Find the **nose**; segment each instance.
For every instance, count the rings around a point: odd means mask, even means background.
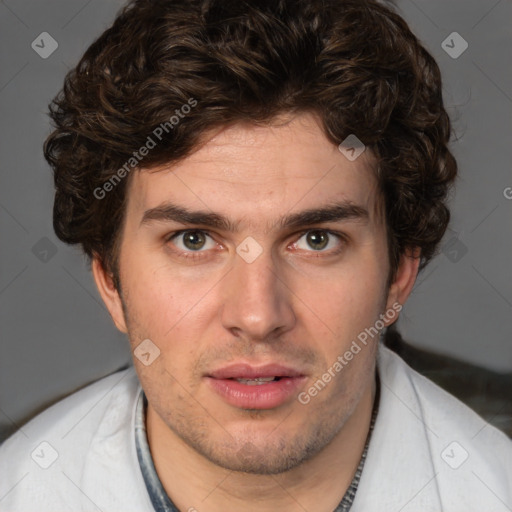
[[[279,266],[274,263],[270,251],[266,250],[254,261],[249,263],[235,254],[234,266],[222,282],[222,289],[223,306],[221,312],[222,325],[237,337],[241,337],[250,341],[269,341],[294,327],[296,320],[292,302],[293,294],[287,286],[285,277]]]

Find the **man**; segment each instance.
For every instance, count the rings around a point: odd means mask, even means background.
[[[55,173],[54,227],[64,242],[79,244],[92,261],[93,278],[117,328],[129,336],[135,367],[101,380],[48,409],[1,446],[1,510],[216,511],[503,511],[512,509],[512,449],[508,438],[379,344],[379,334],[396,321],[420,270],[430,261],[449,221],[445,200],[457,167],[447,147],[451,125],[443,106],[439,68],[396,13],[371,0],[244,2],[195,0],[132,1],[68,76],[51,110],[55,126],[44,152]]]

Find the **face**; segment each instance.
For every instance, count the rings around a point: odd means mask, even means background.
[[[271,127],[237,125],[214,133],[199,150],[179,164],[134,173],[130,185],[119,255],[120,294],[105,285],[97,261],[95,275],[104,298],[119,329],[127,332],[135,355],[142,340],[147,366],[134,356],[135,366],[149,402],[148,417],[162,426],[166,433],[214,464],[229,469],[262,474],[277,473],[290,469],[321,452],[342,430],[373,382],[377,336],[369,337],[366,345],[340,368],[336,365],[364,330],[383,323],[380,316],[404,293],[397,284],[387,287],[389,269],[385,225],[378,207],[379,199],[369,151],[351,162],[326,138],[313,116],[303,114]],[[320,378],[324,384],[315,392],[307,392]]]

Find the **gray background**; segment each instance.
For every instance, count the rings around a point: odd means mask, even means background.
[[[0,231],[0,432],[7,433],[50,402],[80,386],[130,363],[127,341],[115,329],[95,289],[86,261],[77,249],[62,245],[53,234],[51,219],[53,195],[51,173],[42,156],[42,144],[50,130],[46,112],[48,103],[62,86],[64,75],[77,61],[89,44],[109,25],[123,2],[119,0],[6,0],[0,2],[0,110],[1,114]],[[443,72],[445,101],[459,138],[452,145],[460,167],[460,178],[452,200],[453,221],[440,254],[420,276],[411,298],[401,315],[399,327],[405,338],[414,344],[503,372],[512,370],[512,305],[511,234],[512,202],[503,192],[512,185],[510,166],[512,159],[511,129],[512,99],[511,33],[512,1],[400,0],[399,10],[437,60]],[[468,49],[456,59],[449,56],[441,44],[455,30],[468,42]],[[31,46],[46,31],[58,42],[58,49],[44,60]]]

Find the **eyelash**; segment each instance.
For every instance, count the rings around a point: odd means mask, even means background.
[[[303,231],[298,234],[298,239],[293,243],[297,243],[305,234],[316,231],[327,233],[328,235],[336,237],[340,243],[339,247],[333,250],[327,251],[307,251],[313,253],[315,258],[320,254],[326,254],[330,256],[339,254],[343,249],[347,241],[346,235],[338,232],[326,229],[320,229],[316,228]],[[165,237],[166,244],[186,233],[195,232],[200,232],[213,239],[209,232],[201,229],[187,229],[185,230],[181,230],[171,233]],[[208,252],[200,250],[201,251],[173,251],[181,258],[194,260],[203,258],[203,253]]]
[[[181,235],[192,232],[199,232],[204,234],[213,239],[213,238],[207,231],[199,229],[188,229],[184,230],[180,230],[169,234],[165,239],[166,244],[177,238]],[[207,252],[207,251],[178,251],[172,251],[180,257],[180,258],[192,260],[202,259],[204,257],[202,253]]]

